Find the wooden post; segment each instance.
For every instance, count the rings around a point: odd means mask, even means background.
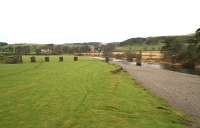
[[[74,61],[78,61],[78,56],[74,56]]]
[[[36,60],[35,56],[31,56],[30,59],[31,63],[37,62],[36,61]]]
[[[108,63],[109,63],[109,57],[107,55],[105,58],[105,62]]]
[[[142,64],[142,51],[140,49],[139,54],[136,55],[136,64],[137,66],[141,66]]]
[[[22,55],[19,55],[18,58],[19,63],[23,63],[23,60]]]
[[[60,56],[59,58],[59,62],[63,62],[63,56]]]
[[[45,56],[45,62],[49,62],[50,60],[48,56]]]

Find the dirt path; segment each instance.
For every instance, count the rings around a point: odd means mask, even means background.
[[[126,64],[125,64],[121,62],[112,62],[120,65],[126,70],[127,70],[130,75],[139,82],[146,88],[150,90],[157,95],[165,99],[173,106],[184,111],[185,112],[193,116],[197,121],[197,125],[196,123],[194,124],[196,128],[200,128],[200,76],[181,73],[162,69],[157,69],[146,67],[139,67],[134,65]]]

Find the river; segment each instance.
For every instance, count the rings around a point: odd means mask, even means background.
[[[143,62],[141,67],[147,67],[157,69],[164,69],[168,70],[175,71],[183,73],[198,75],[200,75],[200,71],[194,69],[182,68],[177,68],[169,65],[157,63],[151,63]],[[115,59],[113,59],[113,61],[117,61],[125,64],[132,65],[136,65],[136,62],[132,61],[134,62],[129,62],[125,60]]]

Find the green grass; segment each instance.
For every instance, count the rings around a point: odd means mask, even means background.
[[[115,74],[110,72],[118,67],[117,66],[105,63],[100,61],[82,57],[78,62],[72,62],[73,58],[70,56],[64,56],[64,62],[58,62],[58,58],[56,56],[52,56],[50,62],[42,62],[42,57],[37,57],[39,62],[33,64],[29,63],[29,57],[24,57],[24,64],[0,64],[0,128],[185,128],[185,126],[181,123],[184,117],[184,115],[169,107],[166,102],[159,98],[151,95],[151,94],[133,81],[127,73],[122,71]],[[158,107],[162,108],[164,109],[158,109]]]

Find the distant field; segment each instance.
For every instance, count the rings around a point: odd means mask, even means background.
[[[160,43],[161,44],[153,44],[149,45],[145,44],[137,44],[126,46],[124,46],[116,47],[115,51],[122,51],[120,52],[131,50],[129,49],[134,50],[139,50],[150,51],[154,50],[158,51],[162,49],[160,48],[162,48],[164,44]]]
[[[43,57],[37,57],[39,62],[33,64],[29,63],[29,57],[25,56],[24,59],[25,64],[0,64],[0,128],[185,128],[186,126],[181,123],[185,117],[182,113],[178,112],[172,108],[168,106],[166,102],[159,98],[151,95],[150,93],[135,83],[127,73],[122,71],[114,74],[111,71],[117,68],[117,66],[109,64],[96,60],[83,57],[77,62],[73,62],[72,56],[64,56],[64,62],[58,62],[58,56],[51,56],[50,62],[42,62]]]

